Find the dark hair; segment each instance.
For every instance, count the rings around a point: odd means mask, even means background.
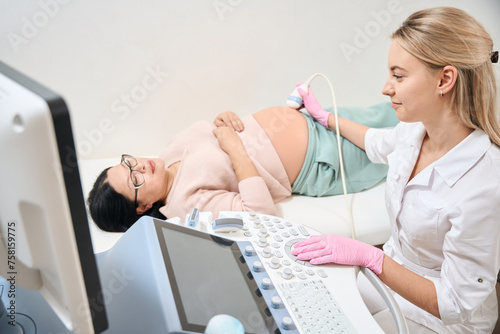
[[[137,214],[134,202],[128,199],[114,190],[109,183],[107,177],[107,172],[111,167],[102,171],[96,180],[92,189],[89,194],[87,201],[90,214],[92,219],[100,229],[109,232],[124,232],[130,228],[142,215]],[[164,205],[160,202],[156,202],[152,208],[143,214],[162,219],[167,219],[159,212],[159,208]]]

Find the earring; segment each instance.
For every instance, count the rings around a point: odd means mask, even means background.
[[[440,96],[443,97],[443,91],[441,89]]]

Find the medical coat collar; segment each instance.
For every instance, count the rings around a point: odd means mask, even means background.
[[[430,165],[413,178],[407,185],[419,185],[423,186],[428,185],[433,171],[436,171],[450,188],[482,157],[491,146],[491,142],[488,136],[484,131],[477,129],[468,136],[461,142],[453,148],[442,157]],[[421,148],[423,138],[426,132],[424,125],[420,129],[414,133],[408,141],[409,145],[407,156],[412,156],[413,151],[418,155]],[[406,172],[411,173],[411,170],[406,171],[404,166],[399,166],[399,173],[406,176]],[[416,162],[417,156],[414,156],[413,164]],[[460,150],[460,154],[455,154],[456,150]]]
[[[461,142],[436,162],[434,168],[447,184],[450,188],[471,168],[482,158],[491,145],[491,142],[487,134],[483,131],[478,129],[473,132]],[[460,154],[455,154],[456,150],[460,150]]]

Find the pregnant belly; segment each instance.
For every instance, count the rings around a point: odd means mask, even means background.
[[[258,111],[253,115],[255,119],[264,130],[272,143],[283,165],[291,184],[293,185],[302,168],[306,155],[308,143],[308,130],[307,123],[304,117],[301,113],[294,109],[286,107],[272,107]]]

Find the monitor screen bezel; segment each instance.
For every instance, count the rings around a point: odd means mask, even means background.
[[[78,254],[86,292],[94,329],[94,333],[100,333],[108,329],[108,323],[97,266],[93,249],[85,204],[78,165],[69,111],[64,99],[58,94],[35,81],[4,63],[0,61],[0,73],[43,99],[49,108],[54,128],[54,133],[57,143],[62,176],[66,192]]]

